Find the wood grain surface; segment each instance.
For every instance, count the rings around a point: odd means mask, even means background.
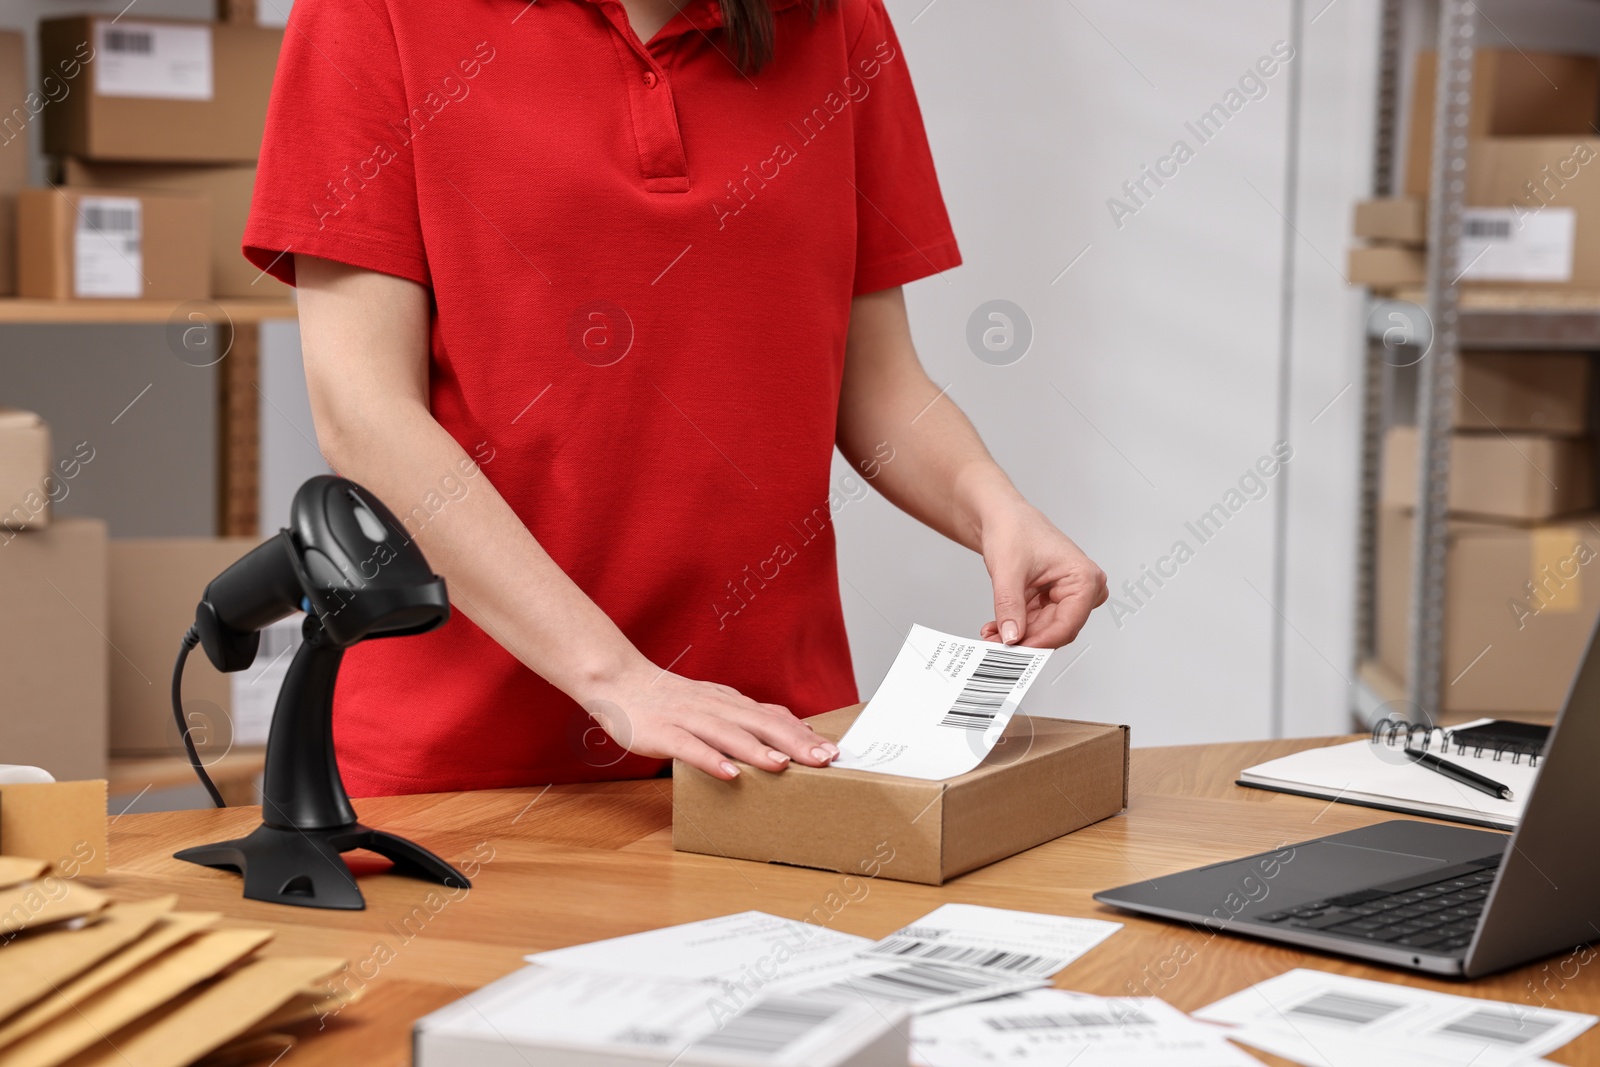
[[[355,804],[365,823],[411,837],[452,861],[475,864],[474,887],[449,899],[438,887],[385,874],[381,860],[353,857],[369,907],[360,913],[298,909],[242,900],[238,877],[174,861],[174,849],[247,833],[259,820],[257,808],[121,816],[111,826],[111,874],[86,880],[128,901],[176,891],[184,909],[222,911],[233,925],[264,926],[277,932],[268,953],[348,956],[353,964],[341,981],[365,994],[329,1020],[300,1027],[301,1045],[284,1058],[296,1067],[360,1063],[389,1067],[409,1063],[409,1026],[415,1018],[519,967],[524,954],[750,909],[816,921],[853,934],[879,938],[948,901],[1123,921],[1124,929],[1056,976],[1061,988],[1103,995],[1156,995],[1187,1011],[1299,966],[1523,1004],[1600,1014],[1600,968],[1558,971],[1559,957],[1472,983],[1440,980],[1115,912],[1090,900],[1101,889],[1396,817],[1370,809],[1237,787],[1232,782],[1241,768],[1327,740],[1296,740],[1134,750],[1130,807],[1124,814],[937,887],[877,880],[846,882],[841,874],[672,852],[670,779],[372,799]],[[1600,1028],[1549,1057],[1560,1064],[1600,1064]]]

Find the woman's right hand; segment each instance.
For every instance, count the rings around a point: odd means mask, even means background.
[[[839,749],[783,706],[754,701],[729,686],[685,678],[644,661],[608,684],[595,688],[580,701],[585,710],[616,742],[635,754],[659,759],[679,759],[718,779],[730,780],[739,773],[731,758],[770,772],[782,771],[792,760],[820,768],[838,756]]]

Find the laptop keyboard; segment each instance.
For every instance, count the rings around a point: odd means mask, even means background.
[[[1291,928],[1309,929],[1350,938],[1446,953],[1466,948],[1472,938],[1498,868],[1499,857],[1494,857],[1485,867],[1439,880],[1398,889],[1365,889],[1284,910],[1252,917],[1255,921]]]

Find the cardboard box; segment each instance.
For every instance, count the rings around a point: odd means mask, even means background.
[[[1523,434],[1484,434],[1458,433],[1451,436],[1449,507],[1452,514],[1527,522],[1538,521],[1591,509],[1596,505],[1593,456],[1594,443],[1590,439]],[[1415,426],[1393,427],[1385,438],[1381,502],[1387,507],[1415,507],[1419,434]]]
[[[1591,355],[1577,352],[1463,352],[1458,356],[1454,424],[1459,429],[1512,433],[1529,432],[1574,436],[1588,431],[1591,399]]]
[[[16,409],[0,408],[0,541],[18,531],[40,529],[48,525],[50,514],[51,439],[48,427],[37,414]]]
[[[168,193],[136,193],[125,190],[27,189],[19,197],[19,291],[22,296],[41,299],[207,299],[211,294],[210,207],[203,197]]]
[[[1489,138],[1470,146],[1466,196],[1465,234],[1462,239],[1463,277],[1470,285],[1481,282],[1497,286],[1586,289],[1600,288],[1600,140],[1591,136],[1551,138]],[[1516,252],[1524,274],[1510,273],[1477,250],[1491,229],[1495,257]]]
[[[1424,284],[1426,277],[1426,260],[1424,250],[1409,247],[1380,245],[1350,248],[1346,267],[1348,280],[1353,284],[1382,289]]]
[[[182,193],[204,196],[211,206],[211,292],[213,297],[287,298],[292,288],[247,262],[240,248],[251,205],[256,173],[255,165],[217,165],[107,164],[68,159],[61,165],[61,183],[73,187]]]
[[[1427,241],[1426,203],[1421,197],[1377,199],[1359,202],[1354,207],[1353,236],[1419,247]]]
[[[59,518],[44,529],[12,534],[0,529],[0,589],[5,589],[5,605],[0,621],[0,763],[42,766],[59,780],[105,778],[107,747],[107,684],[108,656],[106,527],[99,519]]]
[[[182,637],[195,618],[195,608],[209,582],[260,542],[251,538],[113,539],[109,549],[109,638],[118,651],[110,665],[110,752],[119,756],[180,755],[184,752],[173,715],[169,682]],[[184,705],[197,749],[209,757],[223,754],[233,746],[231,676],[216,671],[201,649],[188,657],[183,684]]]
[[[0,297],[15,294],[15,249],[16,195],[28,182],[29,140],[28,128],[39,103],[37,94],[28,94],[24,37],[13,31],[0,31]]]
[[[679,761],[674,764],[674,848],[678,850],[854,873],[870,868],[890,879],[936,885],[1114,815],[1127,806],[1128,727],[1018,715],[1014,717],[996,748],[978,769],[944,781],[928,781],[860,771],[794,765],[775,775],[747,767],[734,781],[717,780]],[[855,720],[862,704],[808,719],[821,735],[837,741]]]
[[[0,855],[35,858],[50,863],[57,874],[70,879],[82,874],[105,874],[107,870],[107,782],[103,779],[80,781],[60,781],[45,783],[20,783],[0,785]]]
[[[1474,54],[1472,105],[1466,134],[1471,138],[1498,137],[1540,137],[1556,135],[1592,135],[1600,96],[1600,57],[1503,49],[1478,49]],[[1435,52],[1423,51],[1416,58],[1407,133],[1404,191],[1409,196],[1426,197],[1430,186],[1437,64]]]
[[[1449,522],[1444,629],[1443,715],[1550,715],[1560,709],[1583,655],[1600,608],[1600,515],[1588,514],[1563,522],[1524,527],[1459,520]],[[1380,509],[1378,547],[1377,642],[1380,664],[1404,679],[1408,666],[1413,512],[1388,507]]]
[[[44,150],[51,155],[105,161],[216,163],[254,163],[258,157],[283,30],[248,25],[105,15],[53,18],[40,21],[39,40],[43,70],[76,71],[74,90],[44,111]]]

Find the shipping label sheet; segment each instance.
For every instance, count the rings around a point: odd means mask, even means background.
[[[831,766],[927,780],[942,780],[971,771],[989,754],[1052,652],[958,637],[915,624],[882,684],[840,743],[841,755]]]

